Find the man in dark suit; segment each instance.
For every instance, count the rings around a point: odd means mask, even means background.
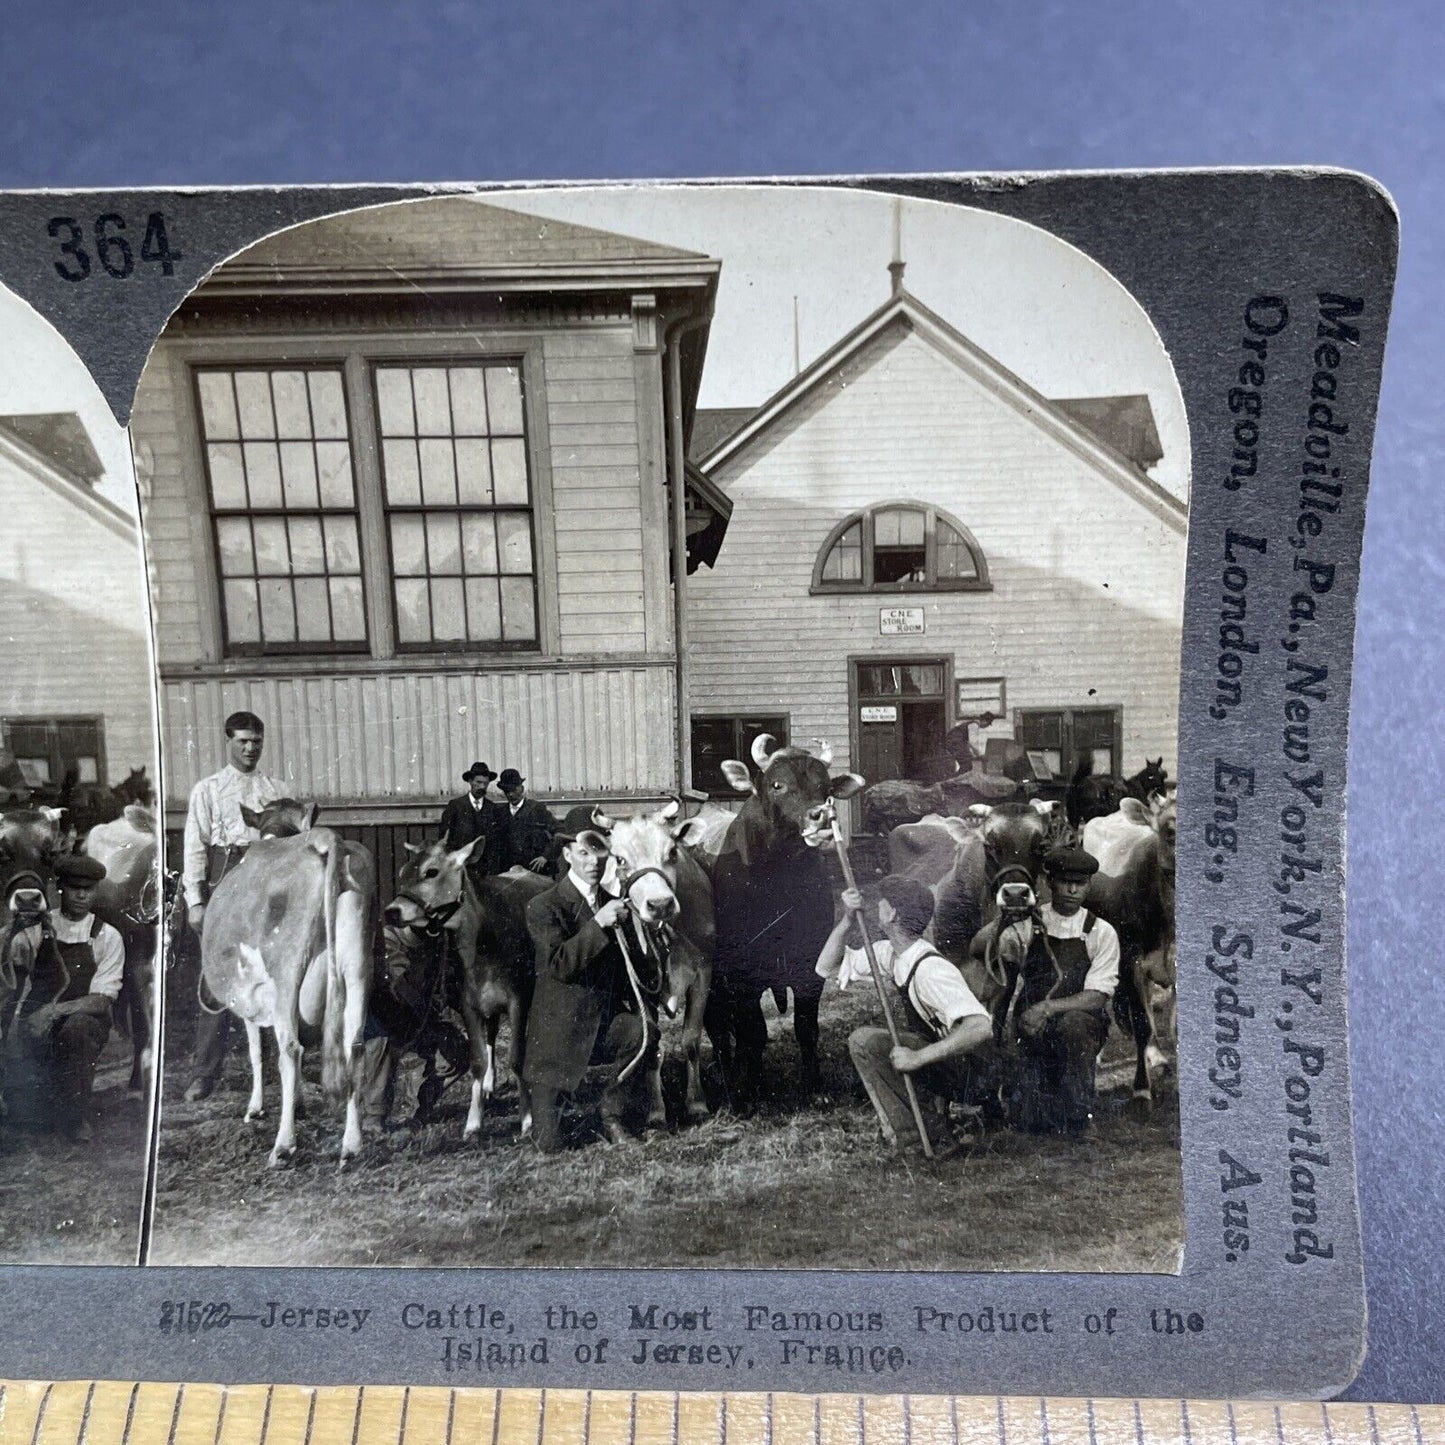
[[[468,861],[468,869],[477,875],[490,870],[487,865],[496,851],[495,843],[501,827],[501,809],[487,800],[488,784],[499,775],[492,772],[486,763],[477,761],[462,776],[470,791],[449,801],[442,814],[439,827],[439,837],[448,849],[454,851],[477,839],[483,840],[473,851]]]
[[[526,796],[525,780],[515,768],[504,768],[498,779],[498,786],[505,799],[505,804],[495,805],[498,831],[486,872],[501,873],[512,867],[523,866],[537,873],[546,871],[554,855],[554,841],[560,824],[545,805]]]
[[[609,846],[603,835],[589,829],[574,837],[567,834],[563,857],[568,867],[566,877],[527,904],[526,920],[536,953],[536,985],[528,1018],[523,1073],[531,1092],[534,1142],[539,1151],[550,1154],[562,1148],[559,1114],[559,1094],[577,1089],[590,1062],[609,1064],[609,1080],[601,1102],[602,1127],[610,1143],[622,1143],[627,1137],[622,1118],[630,1095],[645,1086],[652,1060],[643,1059],[624,1082],[617,1077],[642,1051],[646,1032],[628,977],[618,932],[625,930],[633,959],[641,957],[640,945],[628,927],[628,904],[602,887]]]

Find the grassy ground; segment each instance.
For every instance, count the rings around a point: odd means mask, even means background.
[[[138,1250],[146,1164],[147,1124],[145,1098],[125,1089],[131,1066],[130,1041],[112,1033],[96,1071],[94,1105],[95,1135],[88,1144],[72,1143],[65,1135],[43,1131],[35,1121],[35,1099],[15,1090],[7,1100],[9,1114],[0,1125],[0,1263],[134,1264]]]
[[[824,1067],[832,1103],[815,1108],[795,1094],[797,1055],[789,1019],[770,1018],[770,1106],[748,1121],[720,1113],[711,1122],[615,1147],[599,1142],[588,1114],[578,1115],[574,1150],[546,1159],[518,1141],[514,1094],[494,1100],[479,1143],[463,1145],[464,1089],[453,1085],[431,1126],[369,1134],[362,1160],[344,1175],[336,1170],[341,1120],[315,1087],[314,1059],[307,1064],[309,1117],[300,1124],[298,1158],[278,1171],[267,1167],[280,1097],[274,1073],[267,1077],[268,1120],[242,1123],[249,1072],[243,1053],[233,1053],[222,1087],[207,1102],[186,1104],[179,1029],[165,1090],[151,1259],[159,1264],[334,1265],[674,1266],[988,1270],[1173,1271],[1183,1232],[1176,1099],[1168,1094],[1145,1126],[1124,1119],[1123,1041],[1113,1035],[1098,1127],[1087,1141],[1023,1137],[1000,1131],[970,1150],[935,1165],[911,1164],[885,1154],[871,1108],[859,1090],[844,1045],[849,1028],[873,1018],[877,1003],[856,989],[843,996],[830,989],[823,1010]],[[681,1093],[681,1077],[671,1068],[665,1074],[674,1108]],[[595,1082],[579,1102],[595,1102]]]

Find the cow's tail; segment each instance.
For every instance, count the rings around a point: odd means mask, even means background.
[[[322,1037],[322,1079],[325,1092],[335,1100],[344,1100],[350,1092],[350,1053],[346,1045],[344,1030],[346,984],[336,947],[335,915],[343,847],[340,837],[328,829],[312,830],[308,836],[311,844],[324,858],[323,901],[327,977],[325,990]]]

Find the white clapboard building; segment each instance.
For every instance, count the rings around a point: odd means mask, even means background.
[[[80,783],[117,783],[135,767],[153,768],[152,678],[148,650],[145,588],[136,522],[96,488],[104,469],[80,418],[71,412],[0,416],[0,510],[5,518],[6,543],[0,554],[0,785],[8,792],[59,786],[68,772]]]
[[[1178,697],[1187,505],[1148,475],[1161,452],[1147,396],[1047,400],[905,290],[897,262],[887,302],[754,411],[700,414],[693,456],[733,508],[715,566],[691,578],[687,619],[693,783],[725,794],[717,765],[763,729],[801,742],[825,737],[839,760],[873,780],[917,775],[958,719],[991,711],[998,720],[984,734],[1033,753],[1037,771],[1066,777],[1087,749],[1098,772],[1128,774],[1161,754],[1172,777],[1177,765]]]
[[[255,710],[267,723],[266,769],[377,847],[383,877],[392,877],[398,841],[434,833],[439,808],[474,758],[520,769],[533,793],[558,808],[583,799],[662,797],[677,786],[688,733],[679,709],[678,578],[717,545],[728,504],[684,464],[720,264],[705,255],[519,213],[463,196],[351,212],[271,237],[219,268],[166,328],[139,383],[132,430],[151,471],[144,520],[152,567],[169,826],[178,827],[192,784],[223,761],[223,719],[236,708]]]

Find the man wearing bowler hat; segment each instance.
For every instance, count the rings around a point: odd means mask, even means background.
[[[501,829],[501,809],[486,798],[489,785],[497,776],[485,762],[476,761],[461,777],[468,786],[468,792],[450,800],[441,814],[438,836],[448,850],[454,851],[480,839],[468,860],[468,869],[477,876],[489,870],[486,864],[495,852],[494,841]]]
[[[1099,865],[1093,856],[1077,846],[1055,846],[1043,860],[1052,898],[1039,911],[1042,927],[1031,918],[1008,925],[1004,932],[1016,931],[1018,945],[1025,947],[1015,1016],[1020,1072],[1010,1103],[1014,1126],[1032,1132],[1063,1132],[1078,1136],[1088,1132],[1095,1100],[1094,1063],[1108,1033],[1108,1005],[1118,985],[1120,958],[1119,937],[1111,924],[1082,906],[1089,882]]]
[[[55,1123],[80,1142],[91,1139],[90,1099],[96,1062],[109,1034],[112,1006],[119,995],[123,979],[124,947],[119,932],[91,912],[97,886],[106,876],[102,864],[84,855],[66,855],[55,865],[61,903],[19,934],[12,946],[11,962],[29,975],[29,987],[18,1013],[24,1053],[50,1104]]]
[[[512,867],[521,866],[538,873],[547,870],[559,825],[558,821],[542,803],[526,796],[525,779],[514,767],[503,768],[497,782],[506,802],[498,808],[501,826],[497,848],[498,866],[487,868],[488,872],[503,872]]]

